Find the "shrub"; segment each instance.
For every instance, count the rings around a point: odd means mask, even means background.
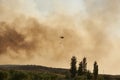
[[[27,73],[20,71],[10,71],[10,76],[9,80],[28,80],[28,76]]]
[[[0,71],[0,80],[7,80],[8,78],[8,73],[4,71]]]

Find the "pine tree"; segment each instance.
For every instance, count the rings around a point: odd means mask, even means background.
[[[78,72],[78,76],[82,75],[83,73],[83,65],[82,60],[79,64]]]
[[[93,76],[94,74],[94,80],[97,80],[98,76],[98,66],[96,60],[94,63]]]
[[[77,70],[76,65],[76,61],[77,63],[76,58],[74,55],[71,59],[71,66],[70,71],[72,79],[73,78],[75,78]]]

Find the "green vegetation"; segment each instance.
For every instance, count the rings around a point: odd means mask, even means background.
[[[0,73],[0,80],[59,80],[63,78],[61,75],[59,75],[51,73],[45,73],[35,72],[21,71],[7,70],[8,71],[1,70]]]
[[[7,80],[8,78],[8,73],[4,71],[0,71],[0,80]]]
[[[104,78],[98,75],[98,65],[96,61],[94,63],[93,68],[93,72],[92,74],[90,70],[87,70],[87,60],[85,56],[82,61],[81,60],[79,64],[78,71],[76,66],[77,60],[75,56],[74,55],[71,59],[71,66],[70,71],[71,77],[68,79],[77,80],[104,80]]]
[[[97,80],[98,76],[98,66],[96,60],[94,63],[94,71],[93,69],[94,80]]]
[[[0,68],[0,80],[120,80],[120,76],[103,75],[100,75],[99,72],[99,68],[97,62],[95,61],[93,65],[93,72],[91,72],[91,71],[87,69],[87,60],[85,56],[82,60],[81,62],[80,60],[78,67],[77,67],[76,63],[77,65],[77,58],[74,56],[71,58],[70,69],[66,69],[54,68],[45,67],[41,66],[29,65],[1,65]]]
[[[70,70],[71,74],[71,78],[75,78],[76,76],[77,71],[76,64],[77,60],[76,62],[76,57],[74,55],[71,59],[71,66]]]

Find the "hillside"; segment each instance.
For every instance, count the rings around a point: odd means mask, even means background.
[[[101,75],[103,76],[105,80],[120,80],[120,75]]]
[[[45,72],[59,74],[64,75],[65,74],[70,71],[67,69],[57,68],[47,67],[43,66],[31,65],[0,65],[0,70],[17,70],[30,71],[43,72],[44,73]]]
[[[26,73],[26,72],[31,74],[32,72],[32,75],[38,73],[43,76],[43,74],[46,75],[53,76],[53,75],[58,77],[54,80],[61,80],[59,79],[63,80],[67,80],[65,79],[64,79],[67,73],[68,74],[69,73],[69,69],[55,68],[42,66],[32,65],[0,65],[0,71],[8,71],[6,72],[13,71],[19,71],[17,72],[21,71]],[[105,80],[120,80],[120,76],[118,75],[105,75],[101,74],[100,77],[101,75],[104,79]],[[32,80],[34,80],[33,78]]]

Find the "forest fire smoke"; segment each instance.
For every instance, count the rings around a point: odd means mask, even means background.
[[[84,3],[85,10],[83,10],[84,14],[84,16],[81,11],[78,16],[78,13],[73,16],[73,15],[64,12],[59,14],[60,11],[55,10],[53,14],[49,13],[51,14],[46,18],[46,16],[44,17],[45,19],[43,20],[43,14],[37,15],[41,12],[37,9],[36,8],[37,4],[32,0],[28,1],[31,6],[27,7],[28,3],[26,6],[27,1],[21,0],[14,0],[10,1],[6,0],[1,0],[0,3],[0,59],[1,57],[0,63],[3,64],[7,64],[11,63],[16,64],[22,64],[20,63],[27,64],[25,63],[32,64],[37,64],[56,67],[68,67],[70,57],[75,55],[76,56],[80,59],[85,56],[88,57],[88,61],[92,63],[95,59],[96,60],[105,66],[100,65],[100,67],[106,68],[106,72],[114,73],[115,69],[114,71],[109,69],[107,69],[107,65],[107,61],[112,61],[114,65],[118,64],[116,62],[120,61],[119,56],[120,58],[119,51],[119,38],[120,40],[119,32],[120,28],[118,22],[119,24],[119,11],[120,7],[118,3],[120,2],[119,0],[85,0]],[[111,58],[114,54],[115,58]],[[108,66],[113,66],[109,64]],[[115,32],[117,31],[118,33]],[[108,56],[107,58],[105,57]]]

